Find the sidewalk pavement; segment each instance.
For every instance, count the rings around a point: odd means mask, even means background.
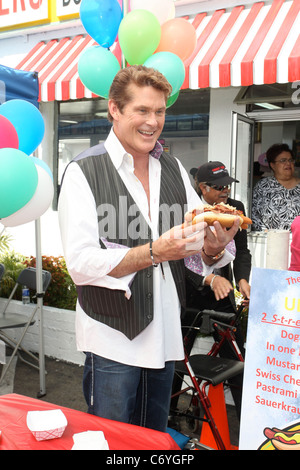
[[[46,383],[46,395],[40,399],[58,405],[86,412],[87,408],[82,391],[82,381],[83,367],[75,364],[68,363],[51,358],[45,357],[45,367],[47,372],[45,381]],[[11,393],[15,393],[38,399],[40,388],[40,379],[38,370],[35,369],[24,363],[19,358],[15,360],[14,368],[11,366],[5,378],[4,382],[0,387],[0,395]]]

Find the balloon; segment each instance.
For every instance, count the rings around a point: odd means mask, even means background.
[[[123,8],[123,0],[117,0],[119,4],[122,11],[122,19],[124,15]],[[130,11],[130,8],[128,4],[127,13]]]
[[[130,7],[131,5],[131,11],[138,9],[142,9],[147,10],[154,14],[157,18],[160,24],[162,24],[166,21],[170,19],[175,17],[175,8],[174,1],[172,0],[131,0]]]
[[[193,52],[196,46],[196,31],[193,25],[187,20],[183,18],[174,18],[164,23],[161,27],[161,39],[158,47],[155,52],[159,52],[164,51],[172,52],[180,57],[183,61],[189,57]]]
[[[158,20],[152,13],[146,10],[134,10],[126,15],[121,22],[118,35],[120,45],[126,59],[130,65],[141,64],[149,57],[152,55],[158,46],[161,35],[161,28]]]
[[[5,117],[0,115],[0,148],[14,148],[18,149],[19,144],[18,135],[16,130],[12,123]]]
[[[38,174],[36,166],[30,158],[23,152],[17,149],[4,148],[6,149],[0,149],[0,218],[4,218],[12,214],[27,204],[32,197],[36,189],[38,182]]]
[[[78,71],[80,79],[85,86],[94,93],[105,98],[108,97],[110,87],[114,77],[120,69],[120,65],[116,57],[109,50],[104,48],[101,46],[94,46],[88,48],[80,55],[78,63]]]
[[[172,88],[171,96],[179,91],[183,83],[185,76],[185,68],[183,63],[181,59],[176,55],[170,52],[160,52],[154,54],[145,61],[144,65],[147,67],[151,67],[157,70],[163,74],[170,84]]]
[[[82,0],[80,6],[80,18],[83,25],[88,34],[100,45],[108,49],[114,42],[116,38],[121,20],[122,20],[122,10],[117,0]]]
[[[41,160],[34,157],[30,157],[35,165],[38,175],[38,183],[35,191],[32,197],[26,205],[8,217],[1,219],[1,224],[7,227],[12,227],[30,222],[40,217],[49,207],[52,201],[54,193],[53,178],[50,170],[46,163]]]
[[[166,107],[168,108],[172,106],[177,100],[179,96],[180,90],[178,91],[174,94],[169,97],[167,101]]]
[[[25,100],[19,99],[15,99],[4,102],[0,107],[0,114],[8,119],[13,125],[17,131],[19,143],[18,149],[29,155],[36,149],[43,139],[45,131],[45,127],[43,118],[39,110],[31,103]]]

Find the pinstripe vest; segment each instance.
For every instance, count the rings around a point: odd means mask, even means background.
[[[98,215],[99,243],[103,248],[102,237],[111,242],[127,246],[131,248],[149,242],[151,235],[150,228],[138,208],[114,166],[102,143],[84,152],[74,159],[82,170],[89,184],[95,200]],[[94,319],[122,332],[131,340],[137,335],[153,320],[153,265],[143,270],[137,272],[130,287],[132,294],[130,299],[125,298],[124,291],[92,286],[77,286],[79,302],[85,313]],[[173,226],[182,222],[186,208],[186,192],[177,161],[163,152],[160,158],[161,170],[159,229],[160,235]],[[185,306],[184,262],[181,260],[169,262],[182,308]]]

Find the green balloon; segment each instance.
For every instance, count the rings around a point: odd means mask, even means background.
[[[110,50],[106,49],[101,46],[93,46],[86,49],[81,55],[78,62],[78,70],[79,76],[82,82],[89,90],[98,95],[105,98],[108,98],[109,90],[112,82],[116,74],[120,69],[120,65],[117,59]]]
[[[30,201],[36,190],[38,182],[38,173],[34,162],[23,152],[17,149],[8,148],[0,149],[0,218],[5,218],[19,210]]]
[[[151,56],[157,48],[159,44],[161,36],[161,27],[157,18],[154,14],[146,10],[138,9],[130,12],[124,17],[120,24],[118,35],[120,46],[125,57],[129,64],[132,65],[143,64],[147,58]]]
[[[168,108],[172,106],[177,100],[179,96],[180,90],[178,91],[174,94],[169,97],[167,101],[166,107]]]

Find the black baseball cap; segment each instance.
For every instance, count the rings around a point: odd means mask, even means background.
[[[229,175],[228,171],[223,163],[218,161],[210,161],[197,168],[192,168],[189,173],[195,178],[196,178],[198,182],[203,182],[221,185],[228,185],[234,182],[240,182]]]

